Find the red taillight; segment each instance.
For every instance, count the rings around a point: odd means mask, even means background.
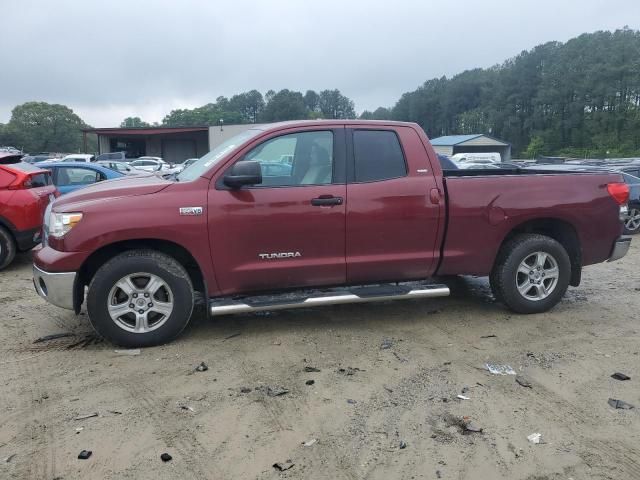
[[[629,199],[629,195],[630,191],[629,186],[625,183],[611,183],[607,185],[607,190],[611,197],[615,200],[618,205],[622,205],[627,203]]]

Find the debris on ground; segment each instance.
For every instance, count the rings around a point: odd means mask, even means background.
[[[393,353],[394,355],[399,361],[405,363],[409,360],[401,356],[396,352],[394,351]]]
[[[242,387],[240,390],[241,393],[249,393],[253,390],[249,387]]]
[[[441,477],[441,473],[440,470],[436,470],[435,475],[436,473],[436,478],[439,479],[443,478]]]
[[[352,399],[347,399],[347,403],[350,404],[356,404],[357,402],[356,400]]]
[[[470,397],[465,396],[460,394],[458,394],[457,397],[458,399],[463,400],[470,400]]]
[[[45,342],[62,338],[70,337],[74,337],[76,335],[72,333],[56,333],[58,334],[53,334],[40,337],[33,341],[34,344]]]
[[[305,366],[304,369],[305,372],[308,373],[320,372],[321,370],[317,368],[309,366]]]
[[[384,339],[381,344],[380,348],[383,349],[388,349],[392,348],[393,344],[393,341],[390,339]]]
[[[390,393],[393,393],[393,389],[390,387],[386,385],[383,385],[383,388]]]
[[[78,434],[85,428],[83,427],[79,427],[75,429],[76,433],[77,434]]]
[[[631,377],[630,377],[623,373],[617,372],[613,374],[612,373],[611,377],[617,380],[623,381],[630,380]]]
[[[279,346],[281,345],[281,341],[279,340],[274,340],[272,343],[272,345]]]
[[[534,444],[538,444],[543,443],[542,438],[542,434],[540,433],[533,433],[527,436],[528,441]]]
[[[172,456],[170,454],[166,453],[162,453],[160,457],[163,462],[167,462],[172,460]]]
[[[465,432],[477,433],[481,433],[484,429],[471,421],[467,421],[463,423],[463,428]]]
[[[140,349],[127,349],[123,350],[114,350],[114,353],[125,356],[135,356],[140,355],[141,351]]]
[[[84,420],[90,418],[97,417],[99,416],[98,412],[88,414],[80,415],[74,418],[74,420]]]
[[[308,380],[304,383],[307,385],[314,385],[315,381],[311,379],[309,380]]]
[[[10,463],[13,458],[18,454],[14,453],[8,456],[9,457],[4,458],[3,462],[6,463]]]
[[[635,407],[634,406],[621,400],[610,398],[608,400],[608,404],[612,407],[616,409],[632,409]]]
[[[312,439],[306,442],[303,442],[303,446],[308,447],[309,447],[317,443],[317,439]]]
[[[185,411],[189,411],[193,413],[195,413],[195,409],[193,407],[186,405],[182,404],[178,404],[178,408]]]
[[[83,450],[79,453],[78,458],[79,459],[85,460],[92,456],[92,451],[88,450]]]
[[[283,387],[279,386],[260,386],[255,388],[256,391],[260,391],[267,394],[268,396],[273,397],[280,396],[289,393],[289,390]]]
[[[340,368],[338,369],[338,373],[349,376],[353,375],[357,372],[362,371],[358,368],[347,367],[345,368]]]
[[[504,364],[505,365],[499,364],[488,364],[488,362],[485,366],[489,372],[495,375],[516,375],[515,370],[511,366]]]
[[[107,410],[107,412],[112,414],[115,415],[121,415],[122,413],[121,411],[111,410]]]
[[[202,372],[207,371],[208,369],[208,367],[205,362],[201,362],[195,369],[195,371]]]
[[[399,449],[405,449],[407,446],[406,442],[404,441],[400,441],[399,445]]]
[[[522,376],[518,375],[519,376],[516,376],[515,380],[520,386],[528,388],[532,388],[532,386],[529,380]]]
[[[488,334],[490,335],[484,335],[480,337],[481,339],[496,338],[497,338],[497,335],[493,334]]]
[[[285,471],[291,469],[295,464],[290,460],[285,461],[287,462],[284,462],[274,463],[272,467],[279,471]]]
[[[224,341],[237,337],[241,335],[241,332],[236,332],[224,338],[223,341]]]

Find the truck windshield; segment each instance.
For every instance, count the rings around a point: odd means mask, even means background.
[[[232,137],[219,145],[180,173],[177,178],[180,182],[185,181],[192,181],[199,177],[206,171],[219,162],[225,156],[250,139],[260,134],[263,130],[255,129],[250,129]]]

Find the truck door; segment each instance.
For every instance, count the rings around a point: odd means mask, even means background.
[[[435,178],[424,147],[416,131],[409,127],[360,128],[355,126],[347,129],[347,190],[346,235],[347,281],[355,283],[417,279],[425,278],[431,275],[436,266],[438,229],[441,208]]]
[[[313,128],[290,133],[276,132],[249,151],[240,159],[260,162],[263,178],[262,184],[233,190],[221,183],[224,173],[210,187],[208,200],[209,236],[217,281],[222,294],[310,286],[340,284],[346,281],[345,244],[345,206],[346,200],[345,167],[346,144],[344,128]]]

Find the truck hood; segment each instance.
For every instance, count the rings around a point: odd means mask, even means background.
[[[174,183],[153,174],[149,175],[132,176],[100,182],[65,195],[59,198],[54,203],[52,208],[56,211],[69,211],[69,207],[77,208],[88,203],[92,203],[96,201],[102,201],[112,198],[130,197],[157,193]]]

